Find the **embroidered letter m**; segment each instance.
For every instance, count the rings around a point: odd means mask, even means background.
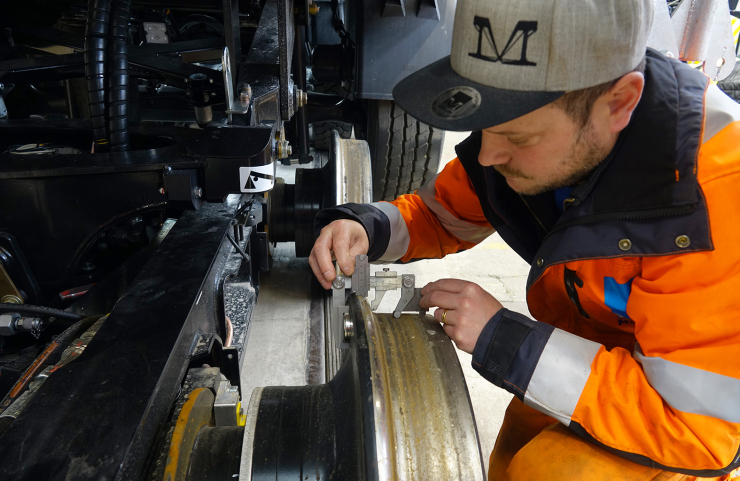
[[[510,36],[502,51],[498,50],[491,28],[490,20],[484,17],[474,16],[474,25],[478,33],[477,52],[470,52],[469,56],[491,62],[500,62],[504,64],[527,66],[536,66],[536,63],[527,60],[527,47],[529,37],[537,31],[537,21],[519,21]],[[519,59],[508,59],[504,57],[518,44],[521,39],[521,50]],[[482,52],[482,43],[484,35],[493,52],[493,56],[485,55]]]

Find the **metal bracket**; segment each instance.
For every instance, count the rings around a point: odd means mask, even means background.
[[[402,312],[418,312],[423,315],[428,311],[419,307],[419,302],[421,298],[421,288],[415,288],[415,274],[400,274],[387,268],[371,277],[369,262],[367,255],[358,255],[355,260],[355,270],[350,279],[351,285],[347,285],[347,277],[343,275],[337,275],[332,286],[332,301],[331,318],[332,334],[335,338],[335,343],[342,348],[348,348],[346,322],[349,315],[349,309],[346,303],[346,291],[348,287],[356,294],[367,298],[371,288],[375,290],[375,297],[371,303],[371,310],[377,310],[386,292],[400,290],[401,297],[393,312],[394,318],[400,318]]]

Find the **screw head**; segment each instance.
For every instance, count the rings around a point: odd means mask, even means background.
[[[676,245],[680,248],[686,248],[690,246],[690,239],[688,236],[684,235],[679,235],[675,240]]]
[[[540,257],[541,258],[537,258],[536,263],[537,267],[542,267],[544,264],[544,259]]]
[[[159,193],[161,194],[165,194],[166,191],[165,191],[164,187],[160,187],[159,189]]]
[[[194,191],[196,198],[201,198],[202,196],[202,188],[200,187],[196,187],[194,190]]]
[[[391,270],[388,268],[383,268],[383,272],[388,272]]]
[[[345,285],[345,280],[343,276],[337,276],[333,282],[333,287],[337,289],[342,289]]]
[[[410,288],[411,287],[414,285],[414,279],[410,276],[403,276],[403,283],[404,287]]]
[[[625,251],[625,252],[630,250],[632,246],[632,244],[631,240],[627,239],[623,239],[619,241],[618,246],[620,250]]]

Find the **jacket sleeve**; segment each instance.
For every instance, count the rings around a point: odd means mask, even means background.
[[[495,231],[485,218],[479,199],[459,159],[453,159],[442,171],[413,194],[404,195],[391,202],[381,202],[370,204],[348,204],[321,211],[317,217],[315,225],[317,231],[337,219],[351,219],[361,223],[367,232],[370,241],[369,256],[370,261],[389,262],[426,258],[440,258],[452,253],[473,247]]]
[[[709,213],[713,250],[642,258],[640,273],[632,281],[626,304],[626,314],[635,324],[636,345],[633,351],[618,347],[613,349],[503,309],[485,327],[474,350],[473,367],[490,381],[512,392],[528,405],[555,418],[581,436],[618,455],[644,465],[700,477],[714,477],[727,474],[740,466],[740,291],[740,192],[736,187],[740,179],[740,147],[733,147],[740,132],[738,121],[701,148],[698,176]]]

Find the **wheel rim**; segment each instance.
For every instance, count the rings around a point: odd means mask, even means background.
[[[390,315],[373,313],[364,298],[352,295],[349,304],[355,330],[341,368],[332,381],[320,386],[288,387],[270,387],[262,389],[253,437],[246,443],[255,445],[252,454],[252,478],[248,473],[246,480],[274,479],[278,473],[297,480],[307,475],[362,480],[414,480],[419,479],[484,480],[483,466],[474,419],[463,375],[452,343],[433,317],[407,314],[396,320]]]

